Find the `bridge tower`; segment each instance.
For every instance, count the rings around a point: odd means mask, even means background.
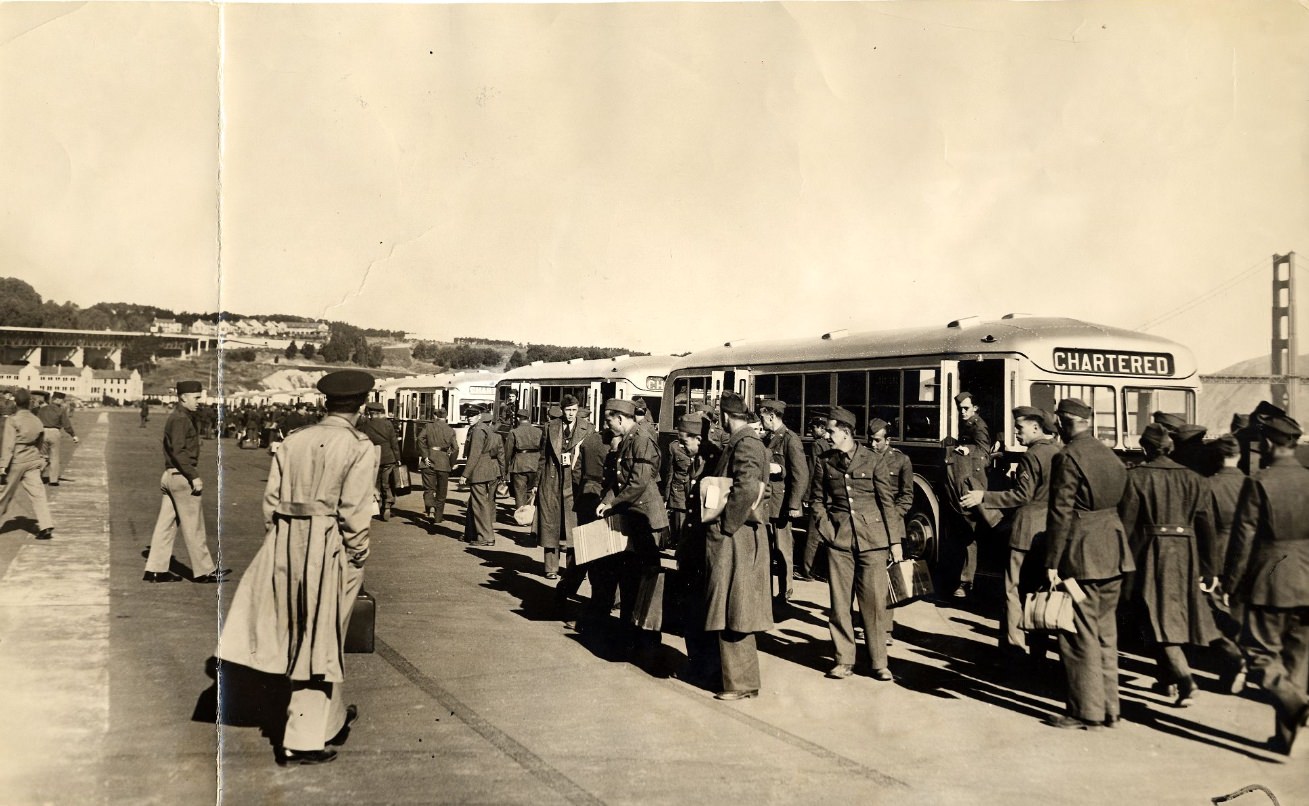
[[[1296,373],[1296,361],[1298,349],[1295,314],[1294,251],[1283,255],[1273,255],[1272,306],[1271,375],[1270,381],[1271,402],[1294,416],[1294,409],[1299,379]]]

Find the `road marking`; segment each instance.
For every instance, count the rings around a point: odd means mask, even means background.
[[[571,803],[601,806],[604,802],[588,792],[526,747],[492,724],[429,676],[416,667],[391,646],[379,638],[374,642],[377,654],[407,679],[434,699],[486,740],[529,772],[552,788]]]
[[[35,543],[25,532],[8,532],[3,539],[25,540],[0,583],[0,711],[4,716],[4,729],[0,734],[0,788],[9,802],[40,802],[76,790],[83,802],[102,802],[107,798],[98,777],[105,755],[104,743],[109,721],[109,512],[105,449],[108,429],[99,417],[94,427],[84,434],[67,467],[67,482],[49,491],[55,538]]]

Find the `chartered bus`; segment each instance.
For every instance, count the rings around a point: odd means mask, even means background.
[[[463,456],[464,439],[468,428],[485,409],[493,405],[496,383],[501,374],[480,370],[451,373],[443,373],[410,378],[394,388],[394,410],[391,415],[395,421],[400,442],[402,461],[414,469],[418,464],[417,437],[423,426],[433,421],[436,410],[445,409],[460,446],[459,457]]]
[[[496,389],[496,402],[498,407],[508,404],[510,393],[516,396],[516,407],[530,411],[533,424],[545,424],[551,406],[559,403],[566,394],[575,395],[581,406],[589,408],[591,420],[599,429],[602,425],[603,401],[613,398],[635,400],[645,404],[652,420],[657,422],[662,403],[665,377],[678,358],[671,356],[637,356],[621,355],[602,359],[576,359],[560,362],[536,362],[509,370],[500,377]]]
[[[1010,314],[998,320],[962,319],[941,326],[859,333],[833,332],[810,338],[728,344],[687,354],[669,371],[660,418],[660,432],[672,432],[676,419],[690,407],[712,408],[725,391],[734,391],[749,401],[775,397],[787,403],[783,422],[807,439],[805,423],[836,405],[850,410],[858,420],[857,439],[867,440],[866,424],[871,417],[888,421],[890,442],[910,457],[914,468],[915,502],[907,520],[906,550],[934,562],[952,519],[945,516],[945,439],[958,436],[958,417],[953,398],[959,391],[970,391],[997,444],[989,474],[995,487],[1002,485],[1024,449],[1012,439],[1012,408],[1025,404],[1052,411],[1061,398],[1078,397],[1093,407],[1093,433],[1130,463],[1140,459],[1139,437],[1155,411],[1171,412],[1194,422],[1200,383],[1194,356],[1185,346],[1151,335],[1069,319]]]

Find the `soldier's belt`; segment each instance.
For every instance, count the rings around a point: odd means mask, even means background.
[[[274,513],[290,517],[306,517],[334,515],[335,511],[332,507],[322,502],[314,501],[310,502],[282,502],[274,509]]]
[[[1190,526],[1170,524],[1145,527],[1145,533],[1152,536],[1167,537],[1175,537],[1194,536],[1194,531]]]

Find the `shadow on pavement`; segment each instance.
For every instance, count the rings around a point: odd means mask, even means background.
[[[235,727],[257,727],[268,740],[273,751],[280,747],[285,726],[286,710],[290,700],[290,687],[286,676],[263,673],[247,667],[210,657],[205,663],[205,672],[215,682],[198,696],[191,721]],[[222,706],[221,713],[218,706],[220,689]]]

